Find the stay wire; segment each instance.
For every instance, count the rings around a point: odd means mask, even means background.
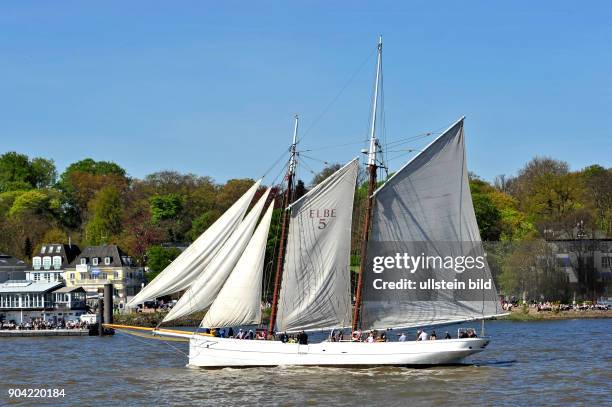
[[[336,102],[361,71],[366,64],[371,58],[376,51],[377,53],[377,48],[374,48],[366,58],[359,66],[357,70],[353,73],[338,93],[331,101],[315,119],[298,140],[301,141],[318,123],[325,115]]]

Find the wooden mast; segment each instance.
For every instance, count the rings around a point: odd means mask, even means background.
[[[369,176],[367,194],[365,221],[363,227],[363,236],[361,244],[360,261],[355,301],[353,312],[352,325],[352,331],[358,330],[360,323],[360,312],[362,300],[363,282],[363,276],[367,260],[367,246],[371,224],[371,218],[373,202],[373,193],[376,187],[377,175],[377,168],[376,155],[378,144],[376,137],[376,124],[378,104],[379,85],[381,80],[382,56],[382,36],[380,36],[378,46],[378,55],[373,106],[372,110],[370,140],[369,146],[367,171]]]
[[[288,208],[291,203],[293,194],[293,182],[296,164],[296,152],[298,125],[298,116],[295,114],[295,122],[293,140],[290,150],[290,158],[286,176],[287,180],[287,188],[284,195],[282,208],[283,212],[281,227],[281,234],[277,259],[273,298],[271,310],[269,328],[268,332],[273,335],[276,320],[278,305],[278,300],[282,278],[284,260],[290,212]]]

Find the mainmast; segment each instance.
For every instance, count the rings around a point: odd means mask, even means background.
[[[362,299],[363,281],[363,276],[367,260],[367,245],[369,237],[373,200],[373,193],[376,187],[377,175],[377,167],[376,156],[378,145],[378,141],[376,137],[376,123],[377,117],[379,88],[381,83],[382,55],[382,36],[380,36],[378,46],[377,68],[376,73],[374,97],[372,111],[369,148],[368,152],[367,171],[369,176],[367,193],[366,210],[365,218],[363,228],[363,238],[361,243],[360,262],[352,323],[352,331],[358,330],[359,325]]]
[[[284,195],[282,207],[283,211],[279,249],[277,260],[273,298],[270,317],[269,333],[273,334],[275,325],[278,307],[278,300],[282,278],[283,266],[286,245],[288,225],[290,214],[288,208],[291,203],[293,190],[293,182],[295,173],[296,161],[296,151],[298,127],[299,120],[298,115],[295,115],[295,121],[293,139],[290,149],[290,158],[286,176],[287,180],[287,188]]]

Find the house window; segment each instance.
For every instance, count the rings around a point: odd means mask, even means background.
[[[50,273],[45,273],[44,275],[44,279],[49,282],[50,280]]]
[[[42,246],[41,251],[42,254],[45,254],[46,252],[46,246]]]
[[[74,280],[75,276],[75,274],[74,273],[70,273],[70,280]]]
[[[111,263],[111,258],[109,257],[105,257],[104,260],[104,264],[106,265],[110,265]]]
[[[53,268],[57,270],[58,270],[61,268],[62,262],[62,257],[60,256],[54,256],[53,259]]]
[[[34,281],[39,281],[40,279],[40,273],[36,273],[32,274],[34,275]]]
[[[612,268],[612,257],[610,256],[603,256],[601,259],[601,264],[602,268]]]
[[[42,261],[43,267],[45,270],[49,270],[51,267],[51,265],[52,261],[50,256],[45,256]]]
[[[99,258],[95,257],[93,258],[92,259],[92,265],[97,266],[98,264],[98,259]]]
[[[80,264],[84,265],[87,264],[87,258],[84,258],[84,257],[80,259]]]
[[[113,278],[115,279],[119,279],[119,271],[118,273],[117,271],[113,273]]]
[[[37,256],[35,257],[33,257],[33,267],[35,270],[39,270],[40,269],[42,265],[42,261],[41,257]]]
[[[61,251],[61,246],[57,246],[56,249],[56,253],[60,253]]]

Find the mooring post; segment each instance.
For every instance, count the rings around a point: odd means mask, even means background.
[[[102,298],[98,298],[98,332],[99,336],[103,336],[104,328],[103,329],[104,305],[104,301]]]
[[[114,308],[113,303],[113,283],[106,283],[104,286],[104,324],[113,324],[113,312]]]

